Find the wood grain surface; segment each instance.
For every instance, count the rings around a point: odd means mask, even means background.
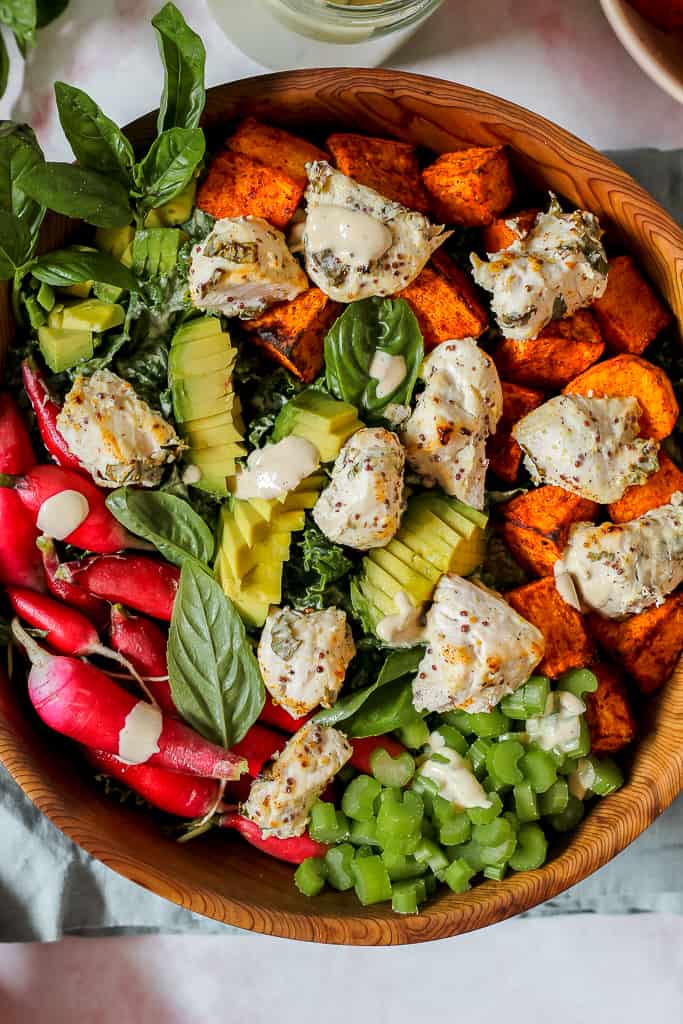
[[[556,895],[602,866],[640,834],[683,789],[683,670],[680,665],[673,678],[647,705],[624,789],[599,803],[549,863],[538,871],[511,875],[503,883],[488,881],[459,897],[442,888],[417,917],[400,917],[385,906],[361,908],[352,895],[328,891],[312,901],[300,895],[293,886],[291,869],[264,856],[230,834],[213,833],[183,846],[170,841],[144,811],[112,802],[90,780],[73,747],[45,729],[30,708],[20,678],[12,682],[0,674],[0,760],[39,809],[68,836],[102,862],[147,889],[199,913],[239,927],[300,940],[361,945],[399,944],[432,940],[480,928],[512,916]],[[584,143],[540,117],[500,99],[456,84],[395,71],[346,69],[291,72],[254,78],[208,90],[205,124],[211,138],[219,142],[235,118],[248,113],[319,138],[329,129],[350,129],[399,137],[440,153],[463,143],[511,145],[518,174],[540,187],[553,189],[598,215],[612,237],[620,239],[646,269],[679,318],[683,321],[683,234],[667,214],[629,176]],[[44,228],[43,247],[60,244],[73,233],[73,225],[51,216]],[[10,345],[14,332],[6,288],[0,295],[0,345]],[[152,136],[155,116],[149,115],[129,125],[130,138],[139,146]]]

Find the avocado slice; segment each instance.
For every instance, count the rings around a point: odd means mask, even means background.
[[[92,291],[94,282],[90,280],[88,281],[78,282],[68,286],[59,286],[58,291],[62,294],[78,298],[85,299],[89,297]]]
[[[184,223],[190,219],[193,211],[197,186],[196,180],[193,179],[176,197],[165,204],[149,211],[144,222],[146,228],[161,227],[172,227]]]
[[[181,380],[172,384],[171,389],[175,419],[182,423],[187,420],[216,415],[222,412],[229,412],[232,408],[235,394],[230,390],[226,390],[226,383],[222,376],[216,379],[201,380],[201,390],[197,387],[190,387],[187,381]]]
[[[435,586],[441,574],[437,568],[405,544],[396,535],[384,549],[376,549],[374,553],[381,551],[388,553],[428,580]]]
[[[96,333],[100,333],[122,324],[125,319],[125,309],[119,304],[105,302],[100,299],[92,298],[62,308],[60,326],[64,329],[71,329],[76,330],[87,329]]]
[[[422,604],[431,597],[434,589],[434,582],[429,580],[385,549],[374,549],[364,561],[364,571],[368,579],[394,597],[399,590],[404,590],[413,598],[417,604]],[[392,581],[389,590],[386,584],[387,578]],[[382,575],[376,570],[381,570]]]
[[[92,358],[93,354],[93,333],[88,330],[79,330],[39,326],[38,331],[39,346],[47,364],[53,372],[58,373],[70,368],[80,362]]]
[[[51,311],[55,304],[56,300],[55,293],[51,286],[45,283],[41,283],[36,295],[36,299],[39,305],[48,313]]]
[[[124,289],[116,286],[96,281],[93,285],[93,294],[99,299],[106,302],[115,303],[119,301],[124,294]]]
[[[218,317],[206,315],[191,320],[178,327],[171,341],[172,347],[197,341],[201,338],[218,336],[227,338],[229,343],[229,335],[223,331]]]

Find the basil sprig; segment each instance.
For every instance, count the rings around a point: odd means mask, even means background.
[[[380,421],[388,404],[409,404],[424,355],[423,338],[415,316],[405,300],[372,297],[350,303],[328,332],[324,345],[327,386],[333,395],[359,408],[362,419],[369,423]],[[377,392],[379,381],[370,375],[373,358],[379,352],[404,359],[405,373],[392,392],[379,396]]]
[[[187,26],[182,15],[172,3],[167,3],[153,20],[164,68],[164,85],[161,102],[157,137],[146,154],[137,163],[132,146],[122,131],[85,92],[63,82],[56,83],[55,90],[60,121],[79,166],[41,160],[24,173],[22,184],[25,193],[44,207],[103,228],[123,227],[134,222],[140,227],[149,211],[170,201],[183,191],[197,173],[205,152],[204,134],[198,125],[205,101],[204,73],[205,51],[200,38]]]
[[[116,519],[135,535],[151,542],[166,560],[181,567],[189,558],[205,564],[211,560],[214,552],[214,536],[206,523],[185,500],[172,494],[158,491],[143,491],[122,487],[109,494],[106,500],[107,506]]]
[[[204,74],[205,70],[205,50],[202,40],[187,24],[174,4],[168,2],[151,21],[155,30],[165,73],[164,85],[159,110],[157,126],[158,134],[173,127],[194,128],[198,126],[205,102]]]
[[[137,286],[136,278],[129,269],[108,254],[82,248],[75,247],[49,252],[30,262],[27,267],[37,280],[54,287],[66,287],[86,281],[95,281],[116,286],[125,290],[135,290]]]
[[[375,682],[365,687],[354,690],[339,699],[332,708],[322,710],[315,715],[315,721],[327,726],[335,726],[343,722],[342,730],[350,736],[359,737],[377,735],[398,728],[416,714],[412,705],[412,679],[424,654],[422,647],[392,651],[386,658]]]
[[[214,579],[193,561],[189,560],[182,567],[179,588],[175,599],[168,646],[168,668],[172,699],[181,717],[207,739],[228,748],[241,740],[259,716],[265,700],[264,687],[257,661],[247,637],[241,618],[232,603]]]

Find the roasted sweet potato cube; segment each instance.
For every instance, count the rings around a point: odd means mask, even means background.
[[[503,411],[495,434],[490,437],[487,444],[487,456],[489,460],[489,468],[504,482],[514,484],[517,478],[523,455],[521,448],[511,433],[513,427],[523,417],[543,403],[544,397],[540,392],[501,380],[503,399]]]
[[[650,343],[672,320],[672,315],[642,275],[630,255],[621,255],[610,260],[606,291],[591,307],[600,322],[604,339],[611,350],[640,355]]]
[[[598,360],[605,348],[596,319],[587,310],[580,310],[570,317],[554,321],[547,325],[535,339],[523,340],[502,338],[492,355],[499,373],[505,379],[544,390],[559,390]]]
[[[503,216],[495,219],[483,229],[482,236],[483,247],[486,253],[493,254],[507,248],[520,238],[525,236],[534,225],[537,215],[541,211],[537,208],[532,208]]]
[[[543,633],[545,640],[545,654],[538,667],[539,672],[554,678],[570,668],[583,667],[592,661],[593,646],[586,631],[582,615],[562,599],[556,589],[554,577],[545,577],[506,593],[506,599],[521,616],[533,624]]]
[[[308,141],[276,127],[261,122],[251,117],[247,117],[238,126],[235,132],[228,141],[229,149],[283,172],[299,184],[305,188],[307,181],[305,165],[309,162],[328,159],[328,154]]]
[[[449,224],[461,224],[467,226],[484,226],[489,224],[510,205],[515,193],[515,188],[507,151],[504,146],[471,147],[444,154],[422,172],[422,179],[430,195],[432,208],[437,221]]]
[[[679,410],[671,382],[664,371],[641,357],[629,354],[622,354],[594,365],[573,380],[563,389],[565,393],[587,395],[592,394],[596,397],[634,396],[641,406],[640,433],[643,437],[661,440],[670,435],[677,421]]]
[[[551,575],[555,563],[561,556],[566,545],[570,528],[574,523],[595,521],[600,507],[596,503],[573,494],[559,487],[547,485],[519,496],[500,507],[504,520],[501,529],[502,535],[517,561],[530,572],[539,576]]]
[[[586,715],[591,737],[591,753],[600,756],[615,753],[630,743],[636,735],[636,725],[623,677],[619,670],[613,666],[605,663],[597,663],[589,666],[598,679],[598,687],[595,692],[585,694]]]
[[[643,693],[650,693],[661,687],[672,674],[683,648],[683,591],[668,597],[662,605],[647,609],[622,621],[612,620],[593,613],[587,617],[587,624],[590,634],[603,650],[622,666]]]
[[[320,289],[312,287],[292,300],[274,305],[256,319],[243,321],[242,326],[256,344],[264,348],[269,355],[306,383],[313,381],[322,370],[325,335],[334,320],[341,312],[342,306],[328,298]]]
[[[445,253],[436,253],[430,264],[406,288],[397,294],[407,301],[416,317],[423,335],[426,352],[444,341],[469,337],[478,338],[486,328],[488,321],[486,311],[480,303],[471,280]]]
[[[429,208],[429,200],[421,178],[417,149],[411,144],[383,138],[376,138],[350,133],[336,133],[328,137],[326,143],[337,167],[342,173],[375,190],[387,198],[400,203],[411,209],[427,212]]]
[[[211,163],[209,171],[198,192],[197,206],[217,219],[247,215],[263,218],[281,230],[288,224],[301,200],[304,190],[302,185],[283,172],[239,153],[224,149]]]
[[[668,503],[675,492],[683,491],[683,473],[664,451],[660,450],[658,456],[660,468],[642,484],[629,487],[620,500],[609,505],[608,509],[610,517],[614,523],[622,523],[636,518],[655,508]]]

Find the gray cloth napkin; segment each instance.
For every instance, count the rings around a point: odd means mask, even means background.
[[[0,941],[53,941],[64,935],[108,935],[125,933],[166,932],[236,933],[235,929],[188,912],[122,878],[79,849],[39,813],[0,766]],[[609,914],[651,911],[683,913],[683,796],[630,847],[592,877],[529,913],[535,915],[588,912]],[[650,149],[612,153],[612,157],[637,179],[679,220],[683,222],[683,151],[664,153]]]

